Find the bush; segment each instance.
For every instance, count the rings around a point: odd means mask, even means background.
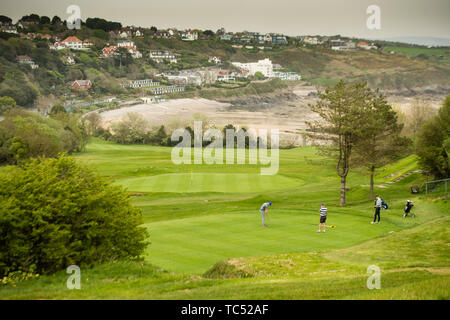
[[[50,273],[63,269],[70,265],[75,264],[81,267],[118,259],[138,259],[146,247],[147,230],[140,226],[142,222],[141,210],[131,205],[129,196],[121,187],[107,183],[104,179],[73,159],[64,155],[54,159],[32,159],[22,167],[8,167],[0,173],[0,277],[15,271]]]
[[[55,157],[61,152],[70,152],[81,151],[87,139],[87,137],[77,118],[69,114],[57,113],[50,118],[46,118],[36,113],[27,111],[19,108],[14,108],[4,114],[5,119],[0,122],[0,163],[16,164],[23,160],[33,157],[43,156],[48,157]]]

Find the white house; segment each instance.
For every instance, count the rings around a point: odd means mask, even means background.
[[[133,41],[132,41],[126,40],[128,41],[119,41],[117,45],[118,48],[123,48],[127,50],[134,59],[138,58],[142,58],[142,55],[140,51],[138,51]]]
[[[24,64],[28,64],[32,69],[36,69],[40,66],[34,62],[29,56],[25,55],[18,55],[20,56],[16,56],[16,61],[19,63]]]
[[[304,42],[311,45],[315,45],[319,44],[319,41],[317,37],[310,37],[308,36],[304,38],[303,41]]]
[[[357,48],[356,47],[355,43],[352,41],[347,41],[338,39],[336,40],[330,40],[331,49],[334,50],[339,51],[343,51],[353,49]]]
[[[245,69],[249,71],[250,75],[254,75],[256,72],[260,72],[266,77],[273,77],[273,65],[270,59],[267,58],[263,60],[260,60],[257,62],[248,63],[232,62],[232,64],[240,69]]]
[[[56,42],[55,44],[55,48],[61,47],[70,48],[68,49],[78,50],[89,49],[92,44],[90,41],[86,40],[84,42],[74,36],[69,36],[64,40],[60,43],[58,43],[58,47],[56,47]]]
[[[215,56],[211,56],[210,58],[209,56],[208,62],[211,62],[209,63],[214,62],[215,64],[219,64],[221,63],[221,59],[220,58]]]
[[[10,25],[5,25],[0,27],[0,32],[3,32],[13,34],[18,34],[18,32],[16,26]]]
[[[183,31],[185,32],[181,32],[181,40],[188,41],[193,41],[198,39],[198,33],[194,31]]]
[[[75,61],[73,57],[69,55],[66,55],[61,58],[63,58],[63,62],[68,65],[71,65],[75,64]]]

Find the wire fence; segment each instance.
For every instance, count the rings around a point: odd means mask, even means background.
[[[425,185],[425,192],[427,196],[429,193],[433,193],[433,194],[437,193],[441,193],[448,194],[449,190],[449,185],[450,178],[445,179],[437,180],[426,182]]]

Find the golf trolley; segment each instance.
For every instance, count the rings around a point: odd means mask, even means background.
[[[409,215],[412,208],[414,206],[410,200],[407,200],[407,202],[405,206],[404,211],[403,217],[405,218]],[[410,216],[413,218],[415,218],[415,214],[413,213],[412,212]]]

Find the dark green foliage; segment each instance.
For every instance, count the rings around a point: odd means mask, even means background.
[[[439,111],[438,115],[423,125],[417,138],[416,149],[417,154],[419,157],[419,164],[423,170],[432,174],[436,177],[442,177],[446,178],[450,177],[450,161],[449,157],[450,151],[450,95],[448,95]]]
[[[16,164],[31,157],[37,157],[41,156],[50,157],[55,157],[61,152],[65,151],[70,153],[76,151],[81,151],[87,141],[87,137],[84,129],[79,122],[76,117],[68,114],[57,113],[54,117],[56,119],[46,118],[38,114],[21,109],[15,108],[5,113],[5,119],[0,122],[0,163]]]
[[[67,113],[67,112],[63,106],[61,105],[55,105],[51,108],[50,115],[51,116],[55,116],[59,113]]]
[[[108,21],[104,19],[98,18],[87,18],[86,21],[86,26],[91,29],[100,29],[107,32],[115,30],[120,30],[122,27],[121,23]]]
[[[62,22],[60,17],[55,15],[52,19],[51,22],[52,25],[58,24]]]
[[[4,23],[8,24],[12,23],[12,19],[6,16],[2,15],[0,15],[0,23]]]
[[[147,230],[140,226],[142,222],[141,211],[131,205],[129,196],[121,187],[107,183],[104,179],[73,159],[65,156],[61,156],[55,159],[34,159],[28,162],[22,167],[7,167],[0,175],[0,277],[15,270],[43,273],[51,273],[65,268],[70,265],[75,264],[81,267],[118,259],[134,259],[139,258],[146,246]]]
[[[10,110],[16,106],[16,104],[15,100],[10,97],[6,96],[2,96],[4,97],[0,97],[0,115]]]

